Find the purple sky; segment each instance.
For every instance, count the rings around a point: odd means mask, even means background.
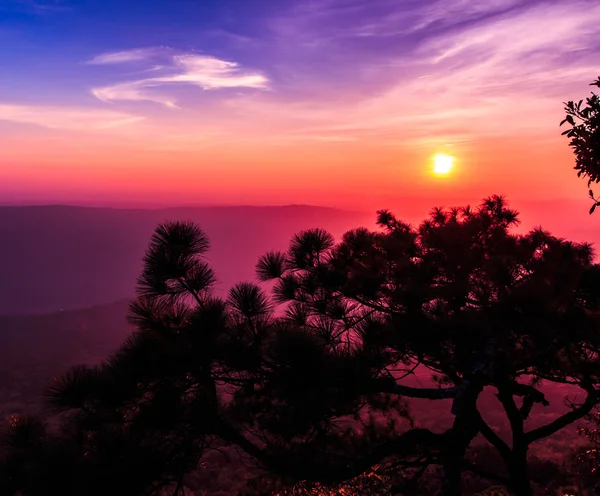
[[[596,0],[202,0],[103,0],[2,0],[0,10],[0,194],[12,201],[42,198],[81,201],[91,197],[109,200],[129,195],[144,201],[158,197],[169,202],[274,203],[299,202],[350,204],[352,199],[398,194],[463,195],[498,192],[523,197],[531,194],[531,185],[543,176],[540,197],[576,197],[585,187],[573,177],[570,153],[557,128],[564,100],[586,96],[589,84],[600,72],[600,3]],[[442,152],[456,156],[456,182],[434,183],[425,171],[433,154]]]

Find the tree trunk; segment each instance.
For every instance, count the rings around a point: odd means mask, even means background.
[[[474,427],[475,423],[460,415],[455,420],[449,440],[449,445],[444,455],[443,466],[443,481],[442,496],[460,496],[462,493],[462,476],[466,452],[471,442],[478,432]]]
[[[532,491],[529,476],[527,456],[528,446],[524,429],[524,421],[527,415],[522,412],[517,406],[514,400],[514,386],[505,384],[498,387],[498,398],[503,405],[512,429],[512,447],[509,451],[503,450],[503,456],[509,472],[513,491],[516,496],[532,496]]]
[[[442,496],[460,496],[462,493],[462,467],[464,459],[464,452],[461,454],[457,452],[455,456],[449,455],[448,458],[444,461],[443,468],[442,491]]]
[[[512,487],[515,496],[531,496],[533,494],[529,475],[527,457],[527,448],[514,450],[513,451],[510,463],[508,465]]]
[[[449,434],[448,444],[443,457],[443,465],[442,496],[460,496],[462,492],[462,475],[466,452],[471,442],[479,432],[476,411],[476,404],[477,398],[482,388],[467,382],[461,386],[461,392],[455,398],[452,409],[455,419]]]

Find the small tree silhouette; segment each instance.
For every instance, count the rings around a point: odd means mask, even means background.
[[[593,92],[585,101],[581,100],[577,102],[571,101],[565,103],[566,118],[561,122],[561,126],[566,123],[572,127],[561,133],[570,138],[570,143],[576,158],[575,168],[578,172],[578,177],[587,177],[589,185],[600,182],[600,97]],[[593,190],[589,189],[589,196],[594,202],[590,210],[591,215],[599,204],[600,200],[594,196]],[[600,88],[600,77],[594,82],[590,84]]]
[[[350,230],[337,245],[330,234],[319,229],[302,232],[293,238],[287,253],[269,252],[256,265],[260,280],[274,282],[272,299],[257,284],[238,283],[223,300],[212,295],[215,276],[203,257],[209,242],[197,225],[178,222],[159,226],[151,240],[130,318],[136,330],[120,350],[99,367],[79,367],[55,380],[48,393],[48,408],[64,417],[62,435],[49,436],[34,422],[15,422],[8,435],[17,439],[5,463],[18,477],[8,481],[25,494],[46,494],[27,485],[32,479],[65,493],[65,479],[87,494],[153,494],[166,489],[181,495],[185,475],[196,468],[203,454],[231,445],[251,456],[259,466],[292,482],[307,480],[328,485],[355,479],[376,470],[395,491],[418,493],[418,480],[431,466],[443,467],[443,495],[460,495],[463,471],[509,484],[517,495],[531,495],[526,452],[531,444],[586,416],[597,402],[600,286],[589,245],[569,243],[538,229],[521,236],[512,232],[518,218],[501,197],[490,197],[477,208],[437,209],[416,229],[385,211],[379,212],[379,230]],[[574,385],[584,392],[586,399],[550,423],[526,432],[524,424],[535,404],[547,405],[540,381]],[[484,388],[494,388],[512,429],[512,441],[506,442],[483,420],[476,403]],[[468,446],[480,432],[498,450],[506,465],[509,480],[467,462]],[[441,417],[447,415],[453,426],[440,434],[414,424],[406,399],[430,399]],[[407,382],[417,370],[436,376],[438,385],[414,387]],[[67,451],[66,466],[48,468],[61,450]],[[62,486],[49,473],[63,474]]]

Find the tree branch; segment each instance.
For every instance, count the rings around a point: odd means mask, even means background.
[[[427,429],[412,429],[391,440],[378,445],[365,455],[346,462],[329,464],[317,459],[310,459],[305,456],[272,451],[267,447],[258,446],[226,423],[222,422],[217,432],[224,440],[235,444],[267,468],[281,475],[297,480],[307,480],[329,484],[342,482],[360,475],[375,465],[392,456],[409,456],[417,453],[422,455],[424,447],[433,451],[440,450],[446,444],[447,432],[440,434],[434,433]]]
[[[511,456],[511,451],[507,443],[502,440],[489,426],[481,416],[477,410],[475,417],[480,431],[489,443],[493,445],[499,452],[504,459],[506,459]]]
[[[521,417],[525,420],[527,419],[535,403],[545,406],[549,406],[549,403],[543,393],[534,387],[516,382],[514,382],[509,386],[510,392],[514,395],[523,397],[523,403],[519,411]]]
[[[188,293],[192,295],[196,302],[198,303],[199,307],[203,307],[203,303],[200,298],[197,292],[190,287],[184,280],[184,279],[180,277],[180,278],[177,279],[180,284]]]
[[[552,422],[546,425],[533,430],[526,433],[525,436],[526,443],[529,444],[543,438],[551,435],[563,428],[588,414],[597,403],[598,401],[598,392],[592,387],[586,387],[587,396],[584,402],[578,407],[556,419]]]
[[[443,388],[416,388],[397,384],[396,379],[384,378],[380,378],[375,380],[374,392],[394,394],[414,398],[431,399],[435,400],[446,399],[450,399],[455,397],[458,391],[457,387]]]
[[[511,427],[512,433],[512,446],[514,450],[517,445],[521,445],[524,441],[523,437],[524,433],[524,418],[521,411],[516,405],[513,396],[515,394],[515,390],[509,386],[499,386],[497,397],[503,406]]]

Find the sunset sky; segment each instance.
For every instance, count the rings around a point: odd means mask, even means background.
[[[600,1],[591,0],[1,0],[0,11],[0,203],[151,204],[273,204],[306,203],[357,208],[373,208],[393,198],[410,197],[463,200],[501,192],[513,200],[586,198],[586,181],[576,179],[566,138],[561,137],[562,101],[587,97],[590,83],[600,74]],[[455,157],[453,170],[445,177],[432,175],[432,156],[441,153]]]

